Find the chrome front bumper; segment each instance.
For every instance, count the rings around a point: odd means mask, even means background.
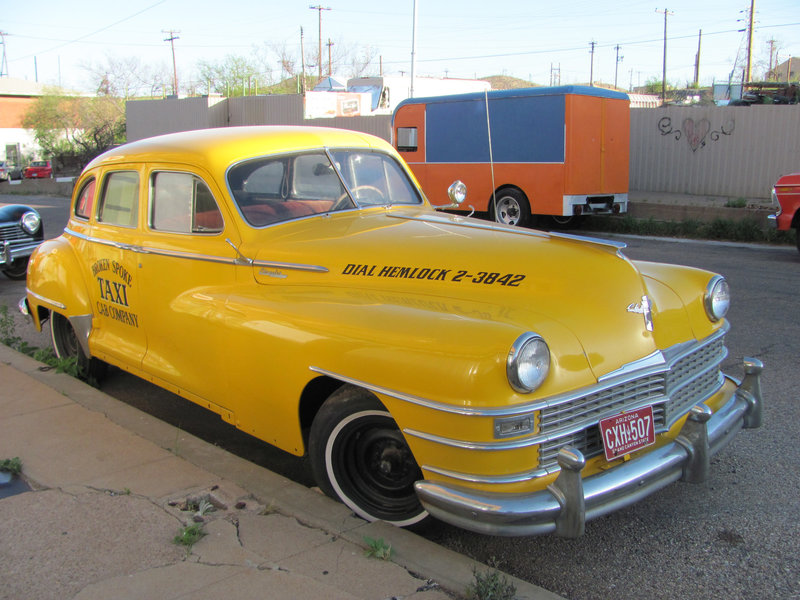
[[[11,264],[16,259],[30,256],[33,252],[42,242],[41,240],[33,242],[13,245],[7,242],[0,241],[0,266]]]
[[[713,415],[708,407],[701,404],[693,407],[678,437],[672,442],[599,474],[582,479],[581,471],[586,461],[577,450],[562,449],[557,457],[561,471],[556,481],[545,490],[525,495],[480,492],[426,480],[416,482],[415,487],[420,501],[432,516],[461,528],[491,535],[522,536],[555,532],[562,537],[578,537],[584,533],[585,522],[632,504],[673,482],[680,480],[695,483],[706,481],[710,466],[710,458],[727,445],[741,428],[756,428],[761,425],[763,404],[760,386],[761,360],[744,358],[745,377],[730,400]]]

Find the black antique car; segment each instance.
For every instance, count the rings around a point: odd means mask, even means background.
[[[0,205],[0,270],[11,279],[25,279],[27,270],[28,260],[34,249],[38,247],[43,240],[43,228],[41,216],[35,209],[24,205]]]

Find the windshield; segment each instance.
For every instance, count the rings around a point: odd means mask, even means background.
[[[328,154],[321,149],[301,154],[267,157],[241,163],[229,169],[227,177],[230,190],[241,213],[252,226],[260,227],[297,218],[367,206],[401,204],[421,204],[421,198],[401,166],[388,154],[358,150],[338,150],[329,152],[336,166],[332,164]]]

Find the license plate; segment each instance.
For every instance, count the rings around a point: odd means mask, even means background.
[[[655,437],[652,406],[642,408],[627,412],[601,420],[599,424],[606,459],[610,461],[655,443]]]

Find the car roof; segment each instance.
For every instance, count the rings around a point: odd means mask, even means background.
[[[324,147],[376,148],[393,152],[392,146],[380,138],[364,133],[333,128],[318,127],[248,126],[196,130],[162,135],[125,144],[108,151],[96,158],[87,165],[87,170],[98,166],[133,162],[186,163],[200,165],[211,171],[223,171],[232,164],[244,159],[278,153],[288,153]]]

